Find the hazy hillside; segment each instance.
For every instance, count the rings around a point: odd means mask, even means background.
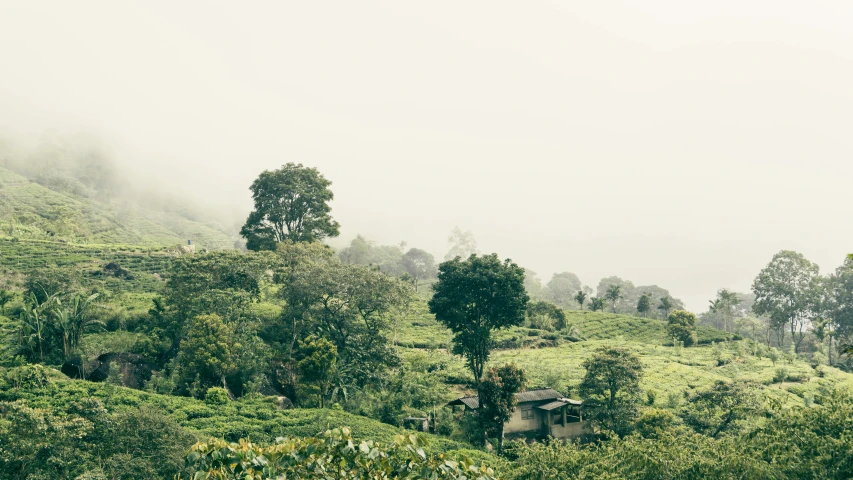
[[[61,241],[78,244],[125,244],[149,247],[161,247],[184,244],[191,239],[199,248],[218,249],[233,248],[234,239],[224,232],[210,226],[187,219],[175,213],[156,211],[139,207],[128,202],[100,201],[70,192],[61,192],[47,188],[5,168],[0,168],[0,236],[23,239]]]

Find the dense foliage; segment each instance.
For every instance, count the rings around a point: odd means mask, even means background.
[[[524,290],[524,271],[508,259],[501,262],[496,254],[479,256],[473,255],[464,261],[458,257],[443,263],[439,267],[438,281],[433,287],[434,293],[429,302],[431,312],[454,333],[454,352],[465,357],[477,383],[481,378],[492,347],[492,331],[519,324],[523,319],[529,297]]]
[[[37,185],[0,170],[1,199],[21,221],[0,213],[0,478],[28,479],[245,478],[307,477],[321,471],[333,478],[385,477],[445,478],[848,478],[851,474],[850,346],[853,342],[853,259],[826,276],[800,254],[783,250],[757,276],[750,294],[722,288],[698,318],[658,285],[637,286],[616,276],[602,279],[595,291],[570,272],[557,272],[545,286],[532,272],[496,255],[479,255],[472,232],[453,229],[446,261],[437,267],[431,253],[405,245],[379,245],[360,236],[338,252],[314,240],[337,234],[337,223],[329,217],[330,183],[314,169],[292,164],[260,176],[253,186],[257,206],[243,229],[252,252],[174,246],[176,229],[165,231],[131,211],[117,228],[117,212],[104,213],[113,191],[102,177],[85,174],[42,176]],[[503,428],[524,385],[551,387],[583,401],[582,414],[590,429],[573,443],[503,444]],[[478,388],[480,407],[476,415],[455,416],[445,404]],[[81,243],[122,237],[143,239],[138,245]],[[414,436],[400,427],[429,430]]]
[[[186,478],[194,480],[227,480],[232,479],[253,480],[270,480],[282,478],[319,478],[340,480],[353,479],[468,479],[487,480],[496,478],[493,470],[485,466],[476,465],[467,458],[453,459],[442,455],[427,455],[416,435],[398,435],[389,446],[373,440],[354,441],[348,428],[328,430],[322,436],[303,438],[279,438],[274,444],[264,447],[242,439],[237,444],[214,439],[194,445],[187,456],[191,472]]]
[[[309,168],[298,164],[288,163],[278,170],[262,172],[251,186],[254,208],[242,228],[241,233],[246,239],[248,249],[253,250],[274,250],[277,243],[286,240],[311,242],[337,236],[339,231],[339,224],[331,218],[329,202],[334,198],[332,191],[328,188],[331,184],[316,168]]]

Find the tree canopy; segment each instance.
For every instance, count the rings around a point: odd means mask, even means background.
[[[457,257],[439,265],[438,281],[433,285],[434,294],[429,303],[430,312],[454,333],[454,352],[465,357],[474,377],[475,382],[479,383],[491,347],[493,330],[521,324],[529,298],[524,288],[524,270],[508,259],[502,263],[496,254],[482,256],[472,255],[466,260]]]
[[[514,364],[507,364],[503,366],[491,368],[487,371],[478,391],[479,397],[479,407],[477,413],[481,426],[486,436],[492,436],[498,438],[498,453],[502,453],[504,440],[504,426],[511,417],[517,404],[515,394],[523,390],[526,385],[526,377],[524,371]]]
[[[315,168],[305,167],[301,164],[287,163],[281,169],[262,172],[250,187],[254,203],[254,209],[250,214],[241,230],[241,234],[247,241],[247,248],[251,250],[275,250],[275,244],[287,239],[299,242],[309,242],[339,235],[339,224],[330,216],[331,208],[329,203],[334,197],[329,187],[331,183]]]
[[[583,363],[586,373],[579,387],[579,392],[584,398],[585,415],[597,430],[603,433],[612,432],[622,436],[629,432],[637,415],[639,398],[641,391],[639,384],[643,370],[638,357],[626,349],[617,347],[601,347]]]
[[[781,343],[784,337],[784,327],[789,328],[794,346],[798,352],[805,335],[805,329],[810,319],[814,303],[815,283],[818,277],[819,267],[806,259],[803,255],[793,251],[785,250],[776,254],[768,265],[759,273],[752,285],[756,298],[753,310],[756,314],[769,316],[773,325],[778,331]]]

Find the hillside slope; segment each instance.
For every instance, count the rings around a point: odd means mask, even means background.
[[[4,168],[0,168],[0,235],[24,239],[63,241],[78,244],[126,244],[149,247],[160,247],[186,243],[190,239],[201,248],[216,249],[232,248],[234,241],[229,235],[211,226],[192,221],[177,214],[153,211],[127,203],[103,202],[77,195],[52,190]]]
[[[391,442],[395,435],[402,433],[404,429],[336,409],[278,408],[275,397],[254,396],[228,402],[212,404],[190,398],[146,392],[109,384],[68,379],[58,371],[50,370],[51,381],[46,386],[23,381],[13,389],[9,379],[17,378],[30,367],[19,369],[0,370],[0,402],[25,401],[31,407],[61,412],[83,399],[98,399],[108,412],[119,412],[130,409],[153,408],[166,415],[200,439],[215,437],[233,441],[244,437],[260,443],[272,443],[277,437],[292,436],[315,436],[328,429],[343,426],[351,428],[354,437]],[[419,433],[426,441],[430,452],[441,452],[470,449],[469,445],[428,433]]]
[[[515,327],[497,332],[494,337],[497,345],[490,358],[489,366],[513,362],[524,369],[532,386],[548,386],[573,395],[585,372],[583,364],[599,347],[619,345],[640,357],[644,370],[641,387],[656,396],[652,403],[660,407],[683,401],[685,395],[710,386],[716,381],[744,380],[759,383],[762,396],[788,406],[807,404],[821,394],[835,388],[853,389],[853,375],[825,365],[816,368],[804,361],[778,352],[780,359],[770,360],[766,347],[713,328],[697,327],[699,345],[687,348],[673,346],[666,332],[666,321],[601,312],[566,311],[567,328],[562,331],[550,331],[524,327]],[[444,381],[455,386],[458,393],[470,393],[471,375],[463,359],[448,353],[453,335],[430,315],[424,301],[411,306],[409,314],[396,329],[396,342],[402,355],[406,356],[425,349],[433,350],[429,356],[443,366]],[[573,326],[577,336],[569,337],[568,332]]]

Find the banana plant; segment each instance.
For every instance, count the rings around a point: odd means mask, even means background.
[[[97,299],[98,293],[85,298],[80,295],[75,295],[65,306],[60,298],[55,301],[52,311],[55,321],[62,335],[64,356],[67,360],[76,352],[85,333],[96,330],[105,328],[104,323],[91,317],[88,313],[93,301]]]
[[[39,362],[44,362],[45,348],[45,344],[49,342],[50,319],[54,305],[59,301],[59,295],[55,294],[48,296],[44,302],[40,303],[35,294],[31,293],[25,298],[25,303],[23,311],[20,315],[19,344],[23,351],[33,353],[38,353]]]

